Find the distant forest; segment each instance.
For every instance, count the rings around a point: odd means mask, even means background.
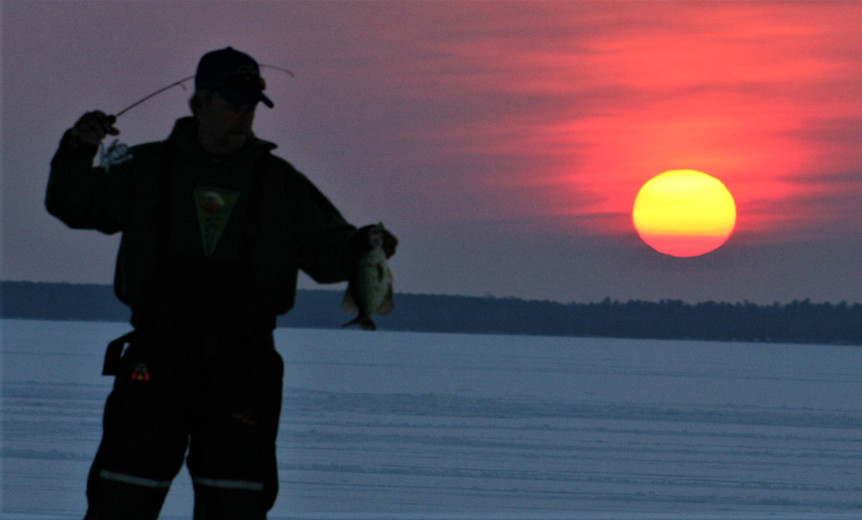
[[[649,301],[631,300],[624,302],[609,299],[590,303],[565,303],[504,298],[410,294],[395,294],[396,308],[391,314],[374,318],[381,330],[459,333],[702,340],[862,345],[862,306],[858,303],[814,303],[807,299],[784,304],[758,305],[748,302],[739,303],[707,302],[691,304],[676,300]],[[130,311],[117,301],[110,286],[21,282],[0,282],[0,316],[7,318],[98,321],[128,321]],[[330,290],[300,290],[297,296],[296,308],[278,321],[281,327],[338,328],[351,317],[340,310],[342,292]]]

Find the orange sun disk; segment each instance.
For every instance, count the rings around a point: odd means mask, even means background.
[[[636,231],[644,242],[657,251],[675,257],[691,257],[705,254],[722,246],[732,234],[736,221],[736,207],[732,196],[721,181],[704,173],[693,170],[672,170],[654,177],[645,183],[638,193],[631,214]]]

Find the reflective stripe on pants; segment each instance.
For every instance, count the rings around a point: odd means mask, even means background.
[[[157,489],[168,489],[171,484],[171,480],[158,480],[106,470],[101,470],[99,473],[99,477],[103,479],[143,487]]]
[[[230,489],[262,492],[264,489],[264,483],[260,482],[236,480],[222,479],[217,479],[195,476],[192,481],[197,485],[223,489]]]

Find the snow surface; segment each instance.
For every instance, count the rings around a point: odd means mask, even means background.
[[[277,344],[286,364],[284,400],[279,448],[281,492],[270,519],[602,519],[748,519],[862,519],[862,348],[854,347],[537,337],[291,329],[278,329]],[[128,330],[125,324],[2,320],[0,363],[2,378],[2,437],[0,517],[11,520],[80,519],[85,509],[85,479],[100,436],[102,406],[112,380],[100,376],[104,344]],[[191,518],[192,491],[185,470],[175,480],[161,518]]]

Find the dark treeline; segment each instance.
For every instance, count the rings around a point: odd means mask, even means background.
[[[609,299],[591,303],[565,303],[504,298],[409,294],[396,294],[396,309],[390,315],[374,318],[383,330],[492,334],[511,334],[670,339],[837,344],[862,345],[862,305],[842,303],[814,303],[807,299],[784,304],[723,303],[709,302],[690,304],[677,300],[650,301],[632,300],[624,302]],[[20,282],[0,282],[0,316],[10,318],[71,320],[128,321],[130,313],[128,309],[116,300],[110,286]],[[351,317],[340,310],[342,292],[330,290],[301,290],[297,296],[297,307],[278,322],[281,327],[337,328]]]
[[[807,299],[786,304],[758,305],[748,302],[734,304],[710,302],[688,304],[678,300],[665,300],[657,302],[634,300],[623,302],[608,299],[597,303],[568,303],[509,299],[406,295],[400,298],[402,315],[382,318],[380,323],[389,329],[418,330],[426,329],[456,332],[636,338],[803,343],[845,344],[862,345],[862,304],[814,303]]]

